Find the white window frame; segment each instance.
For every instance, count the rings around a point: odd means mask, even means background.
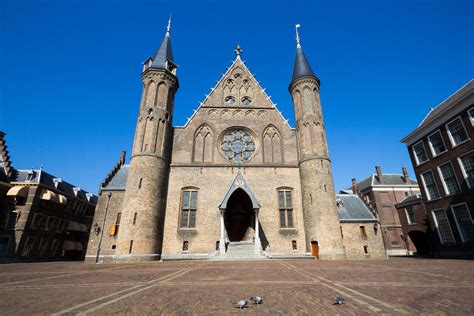
[[[403,209],[405,210],[405,214],[407,219],[407,221],[409,225],[413,225],[417,224],[416,220],[416,216],[414,212],[413,211],[413,215],[415,218],[415,222],[411,222],[410,218],[408,214],[407,208]]]
[[[451,161],[447,161],[447,162],[437,166],[438,173],[442,183],[445,195],[446,196],[451,196],[461,192],[461,188],[454,169],[453,165]],[[448,190],[447,186],[444,179],[443,175],[440,169],[440,167],[446,165],[446,164],[450,164],[452,168],[453,173],[459,190],[458,192],[449,193]]]
[[[469,154],[474,153],[474,151],[470,151],[466,153],[465,153],[457,158],[457,160],[464,178],[465,182],[466,182],[467,186],[469,189],[474,188],[474,184],[471,185],[468,180],[468,176],[464,166],[462,162],[461,157],[463,157]],[[473,109],[474,111],[474,108]]]
[[[434,201],[442,198],[439,190],[439,188],[437,185],[434,173],[431,169],[426,171],[425,172],[420,174],[420,177],[422,181],[424,190],[427,198],[427,201]],[[429,191],[427,189],[423,175],[429,172],[430,172],[431,172],[433,176],[433,180],[437,190],[439,196],[436,198],[431,199],[428,195],[429,195]]]
[[[431,211],[436,230],[438,234],[441,244],[445,244],[448,242],[444,242],[439,230],[439,227],[438,222],[436,216],[434,212],[440,210],[444,212],[446,217],[449,230],[451,234],[452,240],[454,240],[454,243],[456,243],[452,230],[451,225],[449,222],[449,219],[445,210],[443,209],[435,209]]]
[[[429,135],[428,136],[427,138],[430,149],[431,152],[433,157],[436,157],[442,155],[442,154],[448,152],[447,147],[444,141],[443,136],[440,129],[437,130]],[[437,133],[439,133],[440,136],[443,144],[445,148],[445,150],[444,151],[437,154],[436,153],[432,144],[430,137]]]
[[[471,220],[471,222],[474,226],[474,223],[468,206],[467,203],[464,202],[462,203],[455,204],[450,206],[451,211],[455,220],[456,225],[460,236],[463,243],[465,243],[466,242],[462,231],[459,225],[458,220],[454,211],[453,208],[454,207],[461,205],[465,205],[468,213]]]
[[[472,126],[474,126],[474,107],[471,107],[467,112]]]
[[[468,134],[461,116],[458,116],[445,124],[446,130],[452,146],[452,148],[454,148],[463,144],[469,141],[470,139],[469,134]],[[467,139],[462,142],[458,144],[455,144],[451,134],[451,132],[448,126],[448,125],[457,120],[458,118],[461,122],[461,124],[467,136]]]
[[[423,140],[421,140],[416,143],[412,145],[411,150],[412,148],[413,157],[414,155],[415,161],[417,166],[421,165],[426,162],[429,161],[429,158],[425,147],[424,144]],[[420,143],[421,143],[424,151],[426,155],[427,159],[425,161],[421,162],[419,161],[415,151],[414,148],[414,147]]]

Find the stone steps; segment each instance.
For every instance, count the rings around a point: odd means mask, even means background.
[[[214,257],[213,260],[258,260],[267,259],[266,255],[260,254],[255,254],[255,246],[254,242],[250,241],[244,241],[240,242],[230,242],[227,247],[227,250],[225,254],[221,254]]]

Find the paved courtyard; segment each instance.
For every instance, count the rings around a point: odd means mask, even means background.
[[[219,314],[316,314],[320,315],[349,314],[419,314],[474,315],[474,261],[397,258],[386,261],[353,261],[337,262],[306,260],[276,260],[235,262],[197,261],[159,262],[115,265],[105,264],[98,265],[69,262],[8,264],[0,265],[0,312],[4,315],[58,314],[183,314],[188,315]],[[264,298],[264,305],[252,305],[243,311],[232,307],[232,302],[256,294]],[[345,305],[332,305],[332,297],[337,295],[344,296],[347,300]]]

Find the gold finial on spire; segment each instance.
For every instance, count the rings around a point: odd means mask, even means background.
[[[298,24],[295,24],[296,39],[297,47],[298,48],[300,48],[301,47],[299,34],[298,32],[298,28],[302,25]]]
[[[240,46],[241,45],[237,45],[235,49],[234,50],[235,53],[237,58],[240,58],[240,56],[243,52],[243,51]]]
[[[166,36],[170,36],[171,26],[171,13],[168,21],[168,22],[166,34]]]

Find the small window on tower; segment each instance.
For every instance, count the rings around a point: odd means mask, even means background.
[[[228,105],[233,105],[235,102],[235,98],[231,96],[229,96],[225,98],[225,104]]]
[[[249,106],[251,103],[252,102],[250,98],[248,97],[243,97],[242,100],[242,104],[246,106]]]

